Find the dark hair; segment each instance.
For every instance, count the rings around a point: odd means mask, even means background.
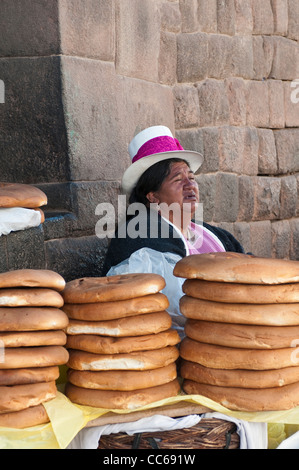
[[[166,177],[170,174],[172,163],[183,162],[189,166],[188,162],[183,159],[179,158],[172,158],[170,159],[163,160],[153,165],[144,172],[139,179],[129,198],[129,204],[136,202],[142,203],[147,206],[149,202],[145,196],[150,192],[158,191]]]

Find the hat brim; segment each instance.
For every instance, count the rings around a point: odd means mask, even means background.
[[[161,161],[173,158],[179,158],[187,161],[193,173],[196,174],[203,162],[204,158],[200,153],[194,151],[181,150],[177,151],[172,151],[159,153],[144,157],[130,165],[123,175],[121,186],[123,194],[130,195],[132,191],[136,185],[139,179],[144,172],[153,165]]]

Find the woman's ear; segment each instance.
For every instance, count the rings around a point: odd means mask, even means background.
[[[147,200],[151,203],[159,204],[159,200],[154,192],[149,192],[146,196]]]

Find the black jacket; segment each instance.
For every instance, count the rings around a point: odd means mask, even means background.
[[[145,247],[164,253],[169,252],[176,254],[182,257],[186,256],[186,249],[183,240],[177,236],[172,226],[166,222],[158,214],[157,221],[157,237],[150,236],[150,216],[148,212],[143,222],[146,223],[146,229],[144,234],[135,238],[128,237],[127,229],[129,222],[133,220],[133,216],[128,217],[120,229],[116,231],[114,239],[112,238],[106,255],[102,275],[105,276],[110,268],[118,264],[131,256],[131,254]],[[202,224],[217,236],[222,243],[226,251],[244,253],[244,249],[231,233],[223,229],[204,223]],[[166,223],[169,237],[162,236],[164,228]]]

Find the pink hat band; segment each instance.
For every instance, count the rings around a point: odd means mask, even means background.
[[[168,136],[160,136],[149,140],[142,145],[139,149],[137,153],[132,159],[132,163],[136,162],[142,158],[155,154],[174,151],[178,151],[178,150],[182,151],[184,150],[178,140],[172,137]]]

